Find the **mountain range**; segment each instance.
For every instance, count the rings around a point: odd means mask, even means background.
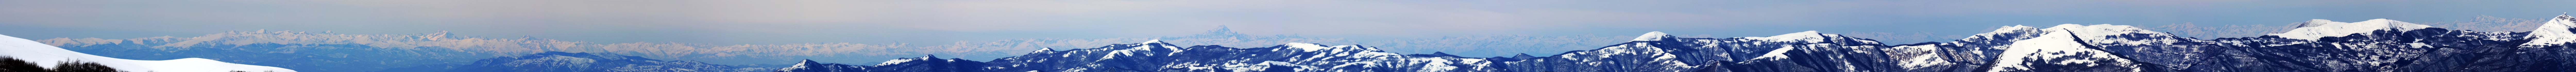
[[[304,71],[442,72],[1100,72],[2563,72],[2576,71],[2576,49],[2567,46],[2576,40],[2576,17],[2560,15],[2528,32],[2504,32],[2455,30],[2385,19],[2344,22],[2318,19],[2299,23],[2298,27],[2257,37],[2207,38],[2184,37],[2130,26],[2102,24],[2091,25],[2065,24],[2049,26],[2001,26],[1989,31],[1946,42],[1886,43],[1871,39],[1808,31],[1760,37],[1690,38],[1651,31],[1626,41],[1585,50],[1566,51],[1549,55],[1522,54],[1488,57],[1468,57],[1442,52],[1411,54],[1381,50],[1378,46],[1293,43],[1260,46],[1182,45],[1190,42],[1168,42],[1153,40],[1076,49],[1035,48],[1022,54],[986,60],[941,57],[934,55],[886,60],[876,64],[829,63],[812,59],[794,61],[792,65],[724,65],[701,61],[650,59],[659,57],[728,58],[780,58],[755,55],[760,53],[825,54],[812,52],[870,51],[884,49],[834,49],[840,47],[751,47],[747,48],[796,50],[742,50],[738,48],[697,48],[693,45],[675,46],[683,51],[713,49],[735,49],[718,52],[629,53],[554,52],[559,51],[621,51],[600,49],[652,44],[586,44],[538,39],[454,39],[442,33],[419,36],[330,36],[304,39],[305,33],[242,33],[244,37],[147,38],[126,40],[20,39],[9,37],[0,40],[8,66],[40,66],[44,67],[0,67],[0,71],[25,72],[106,70],[110,71],[181,72],[204,71],[293,71],[286,68],[311,68]],[[153,59],[178,58],[170,60],[130,60],[110,57]],[[204,38],[286,38],[290,39],[208,39]],[[81,52],[105,52],[110,54],[93,55]],[[379,40],[420,40],[416,41],[383,41]]]
[[[804,62],[775,71],[782,72],[2563,72],[2576,70],[2576,49],[2566,46],[2575,41],[2576,19],[2562,14],[2530,32],[2488,32],[2446,29],[2386,19],[2377,19],[2354,22],[2339,22],[2321,19],[2302,22],[2297,29],[2258,37],[2214,38],[2181,37],[2131,26],[2102,24],[2092,25],[2065,24],[2050,26],[2004,26],[1992,31],[1949,42],[1929,42],[1891,45],[1868,39],[1809,31],[1762,37],[1704,38],[1680,38],[1657,32],[1649,32],[1628,42],[1587,50],[1569,51],[1554,55],[1518,55],[1507,57],[1462,57],[1443,53],[1417,54],[1389,53],[1370,46],[1297,43],[1263,46],[1182,45],[1157,41],[1110,45],[1093,48],[1064,50],[1042,49],[1018,56],[978,61],[966,59],[941,59],[931,56],[897,59],[870,65]]]

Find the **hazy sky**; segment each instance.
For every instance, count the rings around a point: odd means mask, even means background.
[[[2575,0],[2127,0],[2105,1],[2081,0],[1833,0],[1802,1],[1752,0],[711,0],[0,0],[0,34],[35,39],[62,37],[127,38],[161,36],[193,36],[226,31],[284,30],[363,34],[407,34],[446,31],[461,35],[486,36],[517,36],[593,42],[663,42],[727,44],[824,43],[828,42],[940,44],[950,42],[1037,38],[1096,38],[1147,37],[1189,35],[1226,25],[1247,34],[1264,35],[1278,34],[1357,39],[1395,39],[1474,35],[1576,35],[1621,36],[1657,31],[1675,34],[1704,34],[1719,37],[1767,36],[1800,31],[1926,33],[1941,35],[1965,35],[1987,31],[1996,26],[2076,24],[2157,25],[2188,23],[2200,25],[2278,25],[2317,19],[2356,21],[2381,18],[2412,22],[2465,21],[2484,14],[2504,18],[2546,18],[2565,12],[2576,12]]]

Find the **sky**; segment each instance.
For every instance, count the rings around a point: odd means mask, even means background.
[[[2386,19],[2422,23],[2483,21],[2482,16],[2510,19],[2543,19],[2567,12],[2576,12],[2571,0],[2077,0],[1820,0],[1794,1],[1764,0],[1626,0],[1604,1],[1529,0],[1079,0],[735,0],[715,1],[693,0],[0,0],[0,34],[31,39],[64,38],[132,38],[166,36],[195,36],[232,31],[293,31],[341,34],[414,34],[440,32],[489,38],[532,38],[609,43],[642,42],[708,44],[766,44],[833,43],[943,45],[969,42],[1026,39],[1088,39],[1178,37],[1224,28],[1249,35],[1287,35],[1360,41],[1457,39],[1461,37],[1498,36],[1570,36],[1565,38],[1622,38],[1652,31],[1701,37],[1757,37],[1804,31],[1874,35],[1895,44],[1937,41],[1988,31],[1999,26],[2023,25],[2092,24],[2136,25],[2144,27],[2175,25],[2218,27],[2250,25],[2278,26],[2315,19],[2350,22],[2372,19]],[[2200,37],[2252,37],[2241,34],[2185,35]]]

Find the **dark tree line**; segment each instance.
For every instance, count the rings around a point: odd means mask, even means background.
[[[111,67],[106,66],[93,62],[72,61],[66,62],[60,62],[61,64],[55,66],[58,68],[49,69],[43,68],[33,62],[29,62],[25,60],[21,60],[10,57],[0,57],[0,72],[123,72]]]

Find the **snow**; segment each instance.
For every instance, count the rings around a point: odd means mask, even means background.
[[[1817,42],[1823,42],[1824,36],[1816,31],[1805,31],[1801,32],[1791,33],[1786,34],[1764,37],[1741,37],[1741,38],[1761,40],[1772,41],[1794,41]]]
[[[1631,49],[1634,48],[1649,50],[1659,50],[1651,47],[1651,45],[1641,44],[1622,44],[1622,45],[1606,47],[1591,51],[1587,52],[1593,52],[1597,54],[1604,55],[1613,55],[1634,54],[1639,52]],[[1611,56],[1595,56],[1601,58],[1607,58]]]
[[[2134,33],[2160,34],[2164,34],[2162,32],[2158,32],[2146,30],[2141,28],[2133,27],[2135,26],[2119,25],[2102,24],[2090,25],[2066,24],[2062,24],[2057,26],[2048,28],[2042,30],[2067,30],[2075,33],[2083,38],[2108,38],[2108,36],[2112,36],[2116,35]]]
[[[1287,43],[1289,44],[1285,44],[1291,48],[1300,49],[1305,51],[1306,52],[1310,52],[1317,51],[1323,49],[1329,49],[1329,47],[1324,47],[1320,45],[1309,43]]]
[[[1927,54],[1923,55],[1919,55],[1911,58],[1906,61],[1902,61],[1905,63],[1899,64],[1905,68],[1910,69],[1914,69],[1938,65],[1942,65],[1947,64],[1945,61],[1937,59],[1935,55],[1931,54]]]
[[[1040,50],[1038,50],[1030,52],[1031,53],[1044,53],[1052,51],[1055,51],[1051,48],[1040,48]]]
[[[2077,37],[2084,38],[2096,38],[2094,39],[2086,39],[2085,41],[2097,44],[2148,44],[2169,43],[2181,40],[2169,39],[2125,39],[2126,37],[2118,37],[2127,34],[2158,34],[2156,35],[2147,35],[2150,36],[2171,36],[2161,32],[2152,31],[2132,26],[2124,25],[2099,24],[2093,25],[2063,24],[2053,27],[2040,30],[2043,31],[2058,31],[2073,32]]]
[[[2003,26],[1996,29],[1990,32],[1977,34],[1974,35],[1984,36],[1988,36],[2001,34],[2008,33],[2017,33],[2023,31],[2035,29],[2038,29],[2035,27],[2020,25],[2015,25],[2013,26]]]
[[[2307,22],[2300,27],[2286,32],[2270,34],[2269,35],[2293,39],[2309,40],[2313,40],[2324,37],[2338,37],[2356,34],[2363,35],[2370,35],[2372,31],[2379,30],[2389,30],[2402,31],[2429,28],[2429,25],[2422,25],[2385,19],[2374,19],[2365,21],[2348,23],[2342,22],[2337,22],[2321,19],[2314,19]]]
[[[1935,49],[1942,49],[1934,45],[1918,45],[1916,46],[1901,46],[1896,48],[1898,48],[1910,51],[1911,52],[1927,52],[1923,54],[1915,55],[1911,58],[1906,61],[1901,61],[1900,66],[1909,69],[1915,69],[1925,67],[1940,65],[1949,65],[1948,61],[1939,59],[1940,55],[1933,51],[1940,51]]]
[[[2576,42],[2576,33],[2571,33],[2569,29],[2573,26],[2576,26],[2576,19],[2570,19],[2575,18],[2568,15],[2561,15],[2543,23],[2539,28],[2530,32],[2527,37],[2533,41],[2525,43],[2524,42],[2523,47],[2534,47],[2551,46],[2567,44],[2571,42]]]
[[[1142,45],[1135,48],[1141,49],[1155,47],[1160,47],[1167,50],[1172,50],[1172,52],[1169,52],[1165,54],[1167,55],[1180,53],[1178,52],[1183,51],[1187,50],[1179,47],[1173,46],[1171,44],[1163,42],[1158,39],[1154,40],[1151,40],[1144,42],[1136,44],[1138,45]]]
[[[1631,41],[1657,41],[1664,40],[1665,38],[1672,37],[1667,34],[1663,33],[1659,31],[1653,31],[1655,32],[1651,32],[1640,35],[1636,38]]]
[[[110,67],[117,68],[122,71],[141,72],[215,72],[244,71],[259,72],[264,71],[287,72],[297,72],[289,69],[274,67],[228,63],[209,59],[197,58],[188,58],[169,60],[135,60],[106,57],[76,52],[26,39],[8,36],[4,35],[0,35],[0,51],[8,51],[6,52],[0,52],[1,56],[6,56],[36,63],[38,65],[47,68],[52,68],[62,62],[74,61],[93,62]]]
[[[2009,46],[2007,50],[2003,53],[1995,61],[1995,67],[1989,70],[1993,72],[2014,71],[2018,70],[2031,69],[2021,63],[2026,63],[2025,59],[2048,59],[2059,58],[2073,55],[2058,55],[2061,54],[2088,54],[2095,58],[2080,58],[2073,60],[2054,62],[2049,62],[2055,64],[2066,64],[2086,62],[2092,62],[2092,59],[2110,59],[2116,62],[2128,62],[2124,59],[2114,58],[2103,58],[2106,57],[2117,57],[2106,52],[2087,48],[2081,44],[2073,41],[2079,40],[2069,34],[2073,32],[2061,31],[2047,31],[2051,33],[2046,33],[2034,38],[2017,41]]]
[[[776,71],[781,71],[781,72],[798,69],[802,69],[806,68],[807,64],[811,63],[815,63],[814,61],[810,60],[804,60],[794,65],[792,65],[789,67],[781,68],[778,70]]]
[[[1795,49],[1795,47],[1785,47],[1781,48],[1775,49],[1755,58],[1756,59],[1764,59],[1779,58],[1783,58],[1787,57],[1784,54],[1784,53]]]
[[[1455,66],[1451,66],[1449,64],[1453,62],[1443,59],[1421,59],[1417,58],[1412,60],[1419,61],[1427,61],[1427,63],[1423,65],[1424,67],[1420,70],[1415,71],[1417,72],[1442,72],[1452,70],[1453,70],[1459,67]]]
[[[1137,55],[1138,51],[1151,51],[1157,47],[1168,50],[1172,50],[1171,52],[1165,53],[1165,55],[1176,54],[1184,50],[1186,50],[1158,40],[1151,40],[1131,45],[1136,45],[1135,47],[1123,49],[1113,50],[1108,53],[1108,55],[1104,55],[1101,60],[1113,59],[1119,56],[1132,55]]]
[[[1160,43],[1164,43],[1163,41],[1159,41],[1159,39],[1153,39],[1155,40],[1144,41],[1146,42],[1138,43],[1139,44],[1147,44]]]
[[[878,66],[891,65],[895,64],[899,64],[905,62],[914,61],[918,59],[908,58],[906,59],[897,59],[886,61],[882,63],[875,65]]]

